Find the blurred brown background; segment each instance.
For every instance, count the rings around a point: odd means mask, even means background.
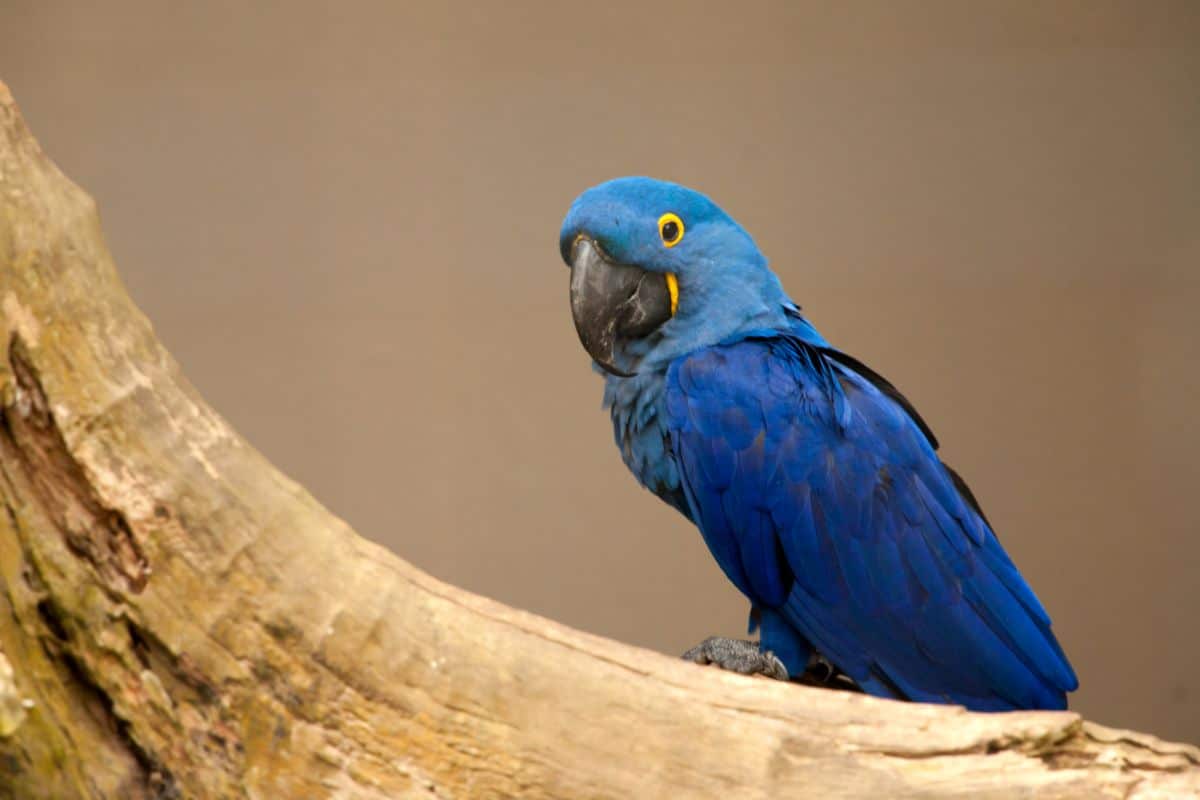
[[[694,185],[713,196],[754,233],[791,292],[830,339],[895,380],[925,414],[1051,613],[1084,684],[1072,706],[1100,721],[1200,741],[1198,426],[1200,322],[1200,5],[1192,2],[809,3],[731,4],[380,4],[102,3],[0,0],[0,71],[49,154],[98,200],[108,236],[130,290],[201,391],[258,447],[364,533],[446,580],[585,629],[676,654],[708,634],[740,634],[747,610],[688,524],[633,483],[612,445],[599,387],[571,327],[556,239],[560,218],[578,191],[617,174],[650,174]]]

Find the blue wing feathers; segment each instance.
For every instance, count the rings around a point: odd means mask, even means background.
[[[674,362],[668,371],[665,421],[691,515],[723,570],[761,611],[763,644],[783,654],[790,671],[800,670],[811,645],[871,693],[962,704],[978,709],[1061,708],[1077,681],[1051,630],[1045,611],[1001,547],[965,484],[937,458],[932,432],[892,385],[847,356],[832,357],[824,341],[777,335],[750,338],[699,351]]]

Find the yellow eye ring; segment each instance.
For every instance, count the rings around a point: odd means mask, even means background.
[[[681,241],[684,235],[685,229],[684,223],[676,214],[668,212],[662,215],[658,221],[658,229],[663,243],[665,247],[669,248],[673,247]]]

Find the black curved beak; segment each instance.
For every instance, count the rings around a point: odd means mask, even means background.
[[[609,373],[630,378],[634,373],[621,370],[615,363],[617,348],[621,342],[645,337],[672,317],[672,300],[665,275],[649,272],[632,265],[617,264],[608,260],[595,242],[586,236],[578,236],[573,243],[568,257],[571,268],[570,299],[573,318],[581,343],[596,362]]]

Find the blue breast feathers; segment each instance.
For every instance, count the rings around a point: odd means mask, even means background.
[[[607,377],[603,404],[610,412],[613,425],[614,438],[625,464],[642,485],[689,518],[690,514],[682,489],[674,455],[670,450],[663,410],[665,371],[647,371],[629,378]]]

